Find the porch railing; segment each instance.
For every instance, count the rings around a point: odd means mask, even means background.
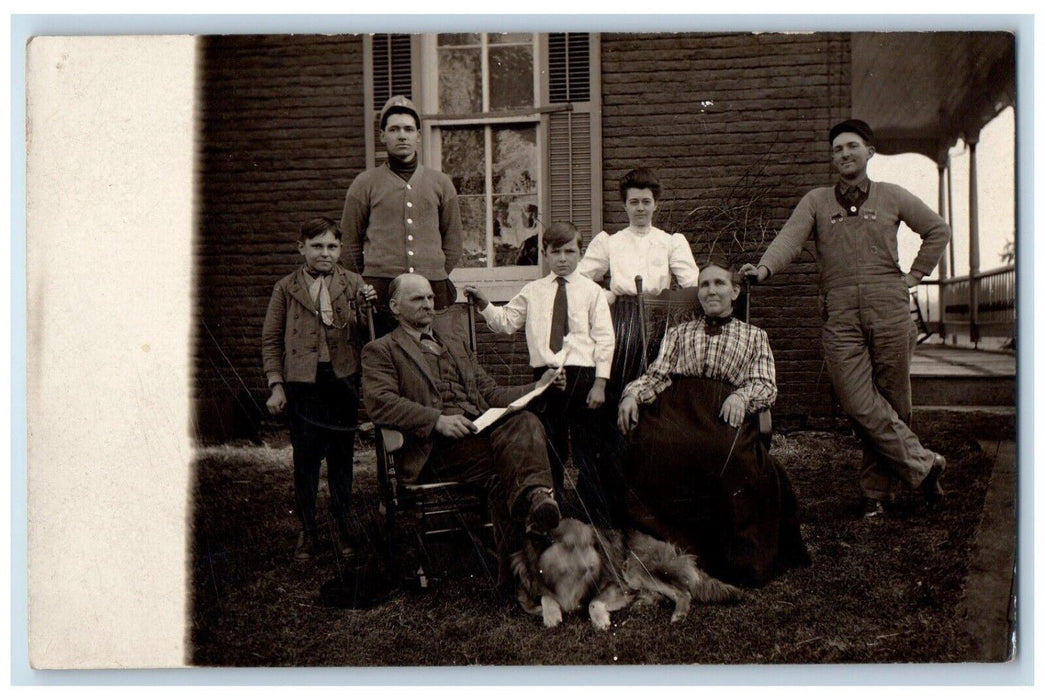
[[[928,280],[921,283],[927,293],[932,286],[939,286],[938,294],[942,295],[942,320],[939,312],[940,306],[938,300],[919,300],[928,327],[944,337],[949,333],[967,333],[971,341],[975,342],[984,337],[1014,337],[1016,327],[1016,277],[1014,264],[974,274],[940,280]]]

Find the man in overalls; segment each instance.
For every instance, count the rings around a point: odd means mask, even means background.
[[[898,479],[922,491],[927,502],[934,506],[944,495],[939,483],[947,464],[943,456],[925,449],[909,426],[912,404],[909,368],[917,334],[910,313],[909,290],[933,270],[951,237],[947,223],[914,195],[896,185],[868,180],[867,162],[875,153],[872,128],[861,120],[849,119],[834,126],[829,132],[833,164],[840,176],[836,186],[813,189],[805,195],[757,265],[745,264],[740,272],[763,281],[787,266],[801,252],[804,242],[813,234],[823,300],[823,342],[826,363],[838,402],[855,423],[865,448],[860,483],[864,497],[863,515],[870,518],[883,513],[883,501],[890,497]],[[898,263],[897,232],[901,221],[923,239],[910,271],[904,274]]]

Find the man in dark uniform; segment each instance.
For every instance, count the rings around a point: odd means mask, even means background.
[[[943,456],[925,449],[909,426],[911,415],[910,362],[917,336],[910,314],[909,290],[934,269],[951,236],[947,223],[913,194],[896,185],[870,181],[866,165],[875,152],[873,131],[865,121],[850,119],[835,125],[829,132],[833,163],[840,176],[835,186],[814,189],[805,195],[757,265],[746,264],[740,272],[762,281],[781,271],[798,255],[807,239],[814,235],[824,313],[823,342],[827,366],[838,402],[855,423],[865,446],[860,482],[864,498],[864,517],[873,517],[883,512],[883,501],[891,495],[897,479],[922,490],[927,502],[935,505],[944,495],[939,481],[947,465]],[[897,232],[901,221],[923,239],[910,272],[903,272],[898,263]]]
[[[359,174],[347,190],[341,222],[348,261],[377,292],[375,321],[378,335],[383,335],[396,324],[388,308],[388,289],[392,279],[402,273],[416,273],[428,279],[435,295],[436,311],[456,302],[456,292],[448,277],[462,254],[462,227],[457,193],[449,177],[438,170],[420,165],[418,153],[421,119],[412,101],[401,94],[390,98],[382,108],[379,123],[388,158],[386,163]]]

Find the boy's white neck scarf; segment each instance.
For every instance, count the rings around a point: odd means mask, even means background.
[[[320,314],[321,319],[324,325],[329,326],[333,326],[333,313],[331,300],[329,290],[329,275],[321,275],[317,277],[313,277],[306,268],[304,271],[304,275],[309,285],[309,292],[312,300],[318,309]]]

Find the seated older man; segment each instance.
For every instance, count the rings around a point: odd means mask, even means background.
[[[487,488],[501,575],[499,583],[506,583],[508,555],[521,545],[522,527],[544,533],[556,527],[561,516],[554,497],[544,432],[540,419],[528,410],[517,411],[480,433],[472,421],[491,407],[502,407],[534,389],[536,384],[501,388],[481,367],[462,340],[443,336],[433,329],[434,295],[428,279],[416,274],[402,274],[393,280],[389,289],[389,307],[400,323],[394,331],[364,346],[362,357],[362,380],[366,412],[376,424],[394,428],[405,434],[400,476],[410,482],[454,480]],[[539,382],[563,385],[563,376],[549,369]]]

